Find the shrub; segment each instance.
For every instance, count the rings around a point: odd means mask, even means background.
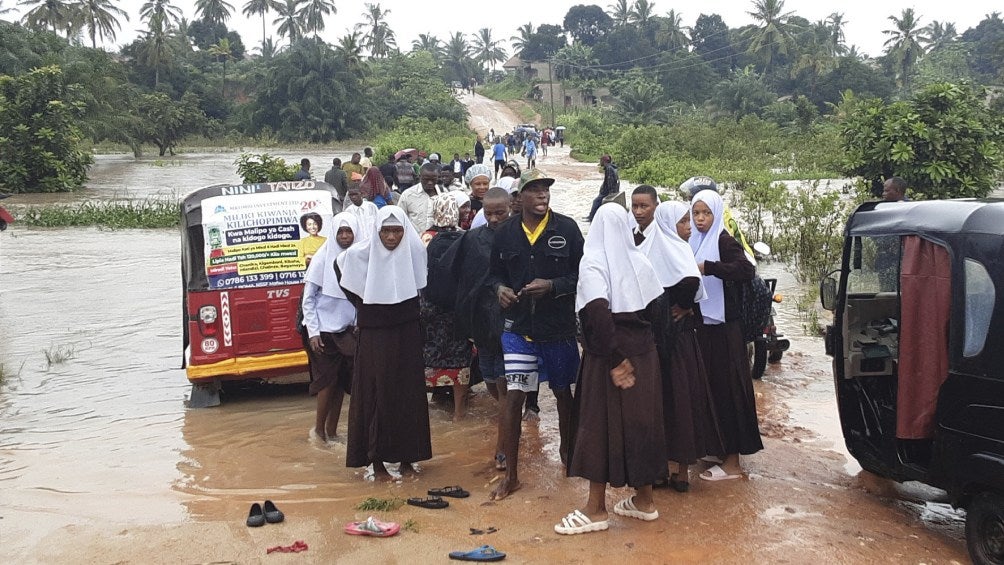
[[[268,182],[289,181],[294,179],[299,169],[299,165],[287,165],[284,159],[272,156],[266,153],[260,154],[243,153],[233,162],[237,167],[237,172],[242,178],[244,183],[248,184]]]

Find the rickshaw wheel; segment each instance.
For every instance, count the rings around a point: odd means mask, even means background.
[[[2,231],[6,230],[7,226],[8,225],[6,221],[2,219],[0,219],[0,231]]]
[[[1004,497],[992,492],[985,492],[976,496],[967,510],[966,529],[966,535],[968,550],[975,565],[998,565],[1004,562]]]

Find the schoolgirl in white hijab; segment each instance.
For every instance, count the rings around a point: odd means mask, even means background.
[[[677,230],[677,223],[691,210],[686,203],[678,201],[667,201],[659,204],[655,213],[655,221],[658,228],[658,236],[646,238],[639,247],[649,257],[664,286],[668,288],[689,277],[702,278],[693,251],[688,242],[682,239]],[[708,297],[702,280],[694,299],[697,303]]]
[[[380,238],[380,230],[385,227],[410,227],[406,214],[399,206],[387,205],[379,210],[374,228],[368,242],[353,246],[345,253],[338,257],[338,265],[342,274],[341,286],[360,297],[364,304],[397,304],[418,296],[418,292],[426,286],[427,268],[427,253],[415,229],[404,229],[401,241],[394,250],[388,250]]]
[[[346,227],[352,230],[354,241],[359,241],[359,223],[357,218],[350,213],[342,212],[334,216],[332,223],[333,227],[332,234],[320,248],[308,267],[305,274],[305,281],[320,287],[323,295],[340,299],[347,299],[339,283],[335,271],[335,261],[349,248],[341,248],[337,242],[337,233],[341,228]]]
[[[663,286],[651,263],[633,242],[628,225],[628,215],[625,209],[616,203],[607,203],[600,207],[596,214],[585,239],[576,292],[576,311],[582,310],[590,301],[602,298],[608,300],[612,313],[628,313],[644,310],[650,302],[663,294]]]
[[[693,231],[689,243],[698,264],[709,261],[720,261],[719,239],[724,228],[723,220],[724,204],[720,196],[717,192],[710,190],[704,190],[697,193],[693,198],[691,204],[691,222]],[[701,310],[705,324],[713,325],[725,323],[725,302],[723,281],[719,277],[704,275],[702,281],[708,298],[701,303]],[[713,216],[713,222],[706,232],[700,232],[694,220],[694,206],[699,202],[704,203],[710,210]]]

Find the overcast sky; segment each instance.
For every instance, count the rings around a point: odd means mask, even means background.
[[[578,0],[511,0],[460,2],[456,0],[442,1],[384,0],[379,3],[381,8],[391,10],[387,20],[396,35],[398,47],[406,52],[420,33],[431,33],[444,40],[453,32],[462,30],[469,35],[484,27],[492,28],[493,36],[503,40],[508,54],[512,51],[508,40],[519,26],[528,23],[561,25],[565,15],[572,6],[591,3]],[[913,7],[919,16],[921,28],[934,20],[955,23],[959,33],[975,25],[994,9],[1004,11],[1001,2],[984,0],[916,0],[912,1],[844,0],[838,3],[815,0],[785,0],[785,9],[811,21],[822,20],[835,11],[844,13],[846,41],[848,45],[857,45],[860,52],[873,56],[882,55],[885,38],[882,31],[891,27],[888,15],[899,15],[903,8]],[[671,8],[683,15],[683,24],[690,27],[701,13],[719,13],[730,28],[739,27],[753,22],[747,13],[753,1],[735,0],[704,0],[696,8],[695,3],[676,0],[654,0],[655,15],[665,15]],[[330,43],[349,32],[355,24],[362,21],[366,3],[362,0],[334,0],[338,13],[329,17],[321,37]],[[261,44],[261,17],[244,17],[240,12],[247,0],[229,0],[236,12],[227,26],[240,32],[248,51]],[[124,22],[115,42],[115,47],[131,41],[144,26],[137,15],[144,0],[120,0],[117,4],[129,13],[130,21]],[[173,0],[188,19],[195,19],[195,0]],[[271,12],[266,18],[266,28],[279,44],[272,21],[276,16]],[[17,5],[15,11],[2,17],[16,20],[25,9]],[[0,0],[5,8],[15,6],[15,0]],[[608,11],[612,0],[596,4]]]

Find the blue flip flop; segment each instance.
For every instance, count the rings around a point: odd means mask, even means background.
[[[485,545],[467,552],[457,551],[448,553],[450,559],[465,561],[492,562],[503,560],[506,556],[505,552],[500,552],[490,545]]]

